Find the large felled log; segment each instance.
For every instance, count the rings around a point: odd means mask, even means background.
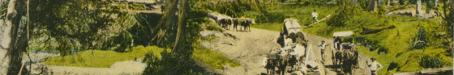
[[[371,28],[363,27],[362,29],[362,33],[360,34],[370,34],[380,32],[387,29],[392,29],[396,27],[393,25],[390,26],[382,27],[375,28]]]

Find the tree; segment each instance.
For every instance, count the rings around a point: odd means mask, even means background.
[[[440,16],[444,19],[444,23],[443,28],[445,28],[445,29],[448,34],[447,36],[450,37],[451,41],[450,40],[451,44],[450,42],[451,45],[446,45],[451,47],[449,48],[453,51],[452,49],[454,49],[454,41],[453,43],[454,39],[454,1],[450,0],[442,0],[443,6],[442,5],[443,9],[443,15]]]
[[[450,26],[452,31],[451,32],[451,36],[454,41],[454,1],[452,0],[451,0],[451,4],[448,5],[451,5],[451,12],[449,16],[451,18],[447,18],[444,20],[448,21],[448,23]],[[452,41],[450,42],[452,43],[451,46],[452,44],[451,49],[454,49],[454,42]]]
[[[406,0],[399,0],[399,5],[404,5],[406,2]]]
[[[417,0],[416,3],[416,16],[421,16],[422,12],[421,11],[422,6],[421,8],[421,0]]]
[[[21,69],[22,61],[22,53],[27,50],[28,44],[28,33],[27,28],[29,27],[25,24],[21,24],[20,22],[25,14],[25,10],[26,4],[25,0],[10,0],[8,4],[6,15],[5,24],[0,25],[2,27],[4,31],[0,32],[2,38],[1,43],[0,55],[6,55],[1,57],[2,61],[5,64],[1,64],[2,69],[0,69],[0,74],[5,73],[7,73],[4,75],[14,75],[21,74],[20,70],[22,70],[22,73],[27,72],[22,69]],[[5,52],[6,50],[6,53],[1,53],[2,51]]]
[[[348,0],[343,0],[345,1],[341,1],[341,8],[336,11],[337,13],[331,18],[327,21],[327,24],[331,26],[337,26],[335,27],[345,26],[349,25],[349,23],[358,12],[359,11],[358,6],[353,4],[353,2]]]
[[[62,56],[68,55],[72,53],[69,49],[81,50],[92,49],[112,50],[113,49],[117,51],[122,52],[130,46],[130,42],[132,39],[131,32],[127,30],[129,30],[138,24],[135,14],[131,14],[126,11],[122,11],[130,6],[128,4],[119,2],[114,2],[117,0],[32,0],[31,7],[35,7],[36,9],[31,10],[31,21],[33,26],[36,26],[34,30],[38,30],[36,33],[34,38],[42,38],[46,40],[42,41],[39,41],[39,43],[49,43],[48,40],[52,43],[60,44],[61,45],[51,46],[45,49],[50,49],[59,50]]]

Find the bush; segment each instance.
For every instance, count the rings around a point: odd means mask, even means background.
[[[420,27],[418,32],[414,39],[412,45],[413,43],[412,48],[417,49],[421,49],[426,47],[427,45],[426,30],[425,32],[424,28]]]
[[[5,12],[6,14],[7,7],[8,3],[7,5],[8,1],[2,1],[4,2],[0,1],[0,19],[2,19],[6,16]]]
[[[431,56],[423,56],[420,60],[420,66],[424,67],[425,68],[437,68],[442,67],[443,63],[440,58]]]
[[[396,69],[400,68],[399,67],[398,63],[397,63],[393,61],[394,62],[389,63],[391,64],[389,65],[387,70],[390,71]]]

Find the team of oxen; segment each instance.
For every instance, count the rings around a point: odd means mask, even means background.
[[[265,67],[267,70],[267,74],[271,75],[278,74],[284,75],[286,72],[291,73],[298,71],[303,74],[316,75],[320,75],[320,69],[319,71],[320,66],[324,66],[316,62],[315,56],[310,48],[307,40],[304,35],[301,31],[301,27],[297,19],[292,18],[288,18],[284,20],[283,28],[277,41],[280,44],[281,48],[271,50],[270,54],[267,57]],[[353,34],[353,32],[337,32],[333,34],[334,39],[333,44],[334,49],[333,52],[334,54],[332,58],[333,62],[333,66],[338,67],[345,74],[351,74],[351,71],[354,66],[357,66],[358,57],[358,53],[355,49],[354,44],[351,37]],[[213,19],[223,28],[227,30],[231,29],[234,30],[251,31],[251,25],[255,23],[254,19],[248,18],[233,18],[229,16],[217,13],[209,13],[208,16]],[[238,29],[238,26],[240,26],[243,28]],[[323,52],[322,54],[322,60],[323,58]]]
[[[300,72],[305,75],[320,75],[320,67],[325,65],[316,61],[318,61],[313,53],[317,53],[309,47],[308,40],[305,38],[297,19],[292,18],[288,18],[284,20],[284,24],[280,35],[277,41],[280,44],[281,48],[271,50],[270,56],[267,56],[265,67],[267,70],[267,74],[271,75],[278,74],[283,75],[287,73],[285,72],[291,73]],[[340,73],[347,74],[351,74],[352,68],[357,65],[358,57],[358,53],[355,49],[355,46],[352,39],[353,32],[337,32],[333,34],[334,39],[333,44],[334,50],[332,50],[334,54],[332,58],[334,68],[340,68]],[[325,54],[321,53],[323,61],[323,55]]]
[[[355,46],[353,39],[355,39],[352,37],[354,33],[355,32],[349,31],[340,31],[342,32],[337,32],[333,33],[334,39],[334,59],[333,64],[336,66],[340,67],[342,73],[343,72],[345,74],[352,74],[352,72],[353,68],[358,67],[358,59],[359,55],[357,50],[355,48],[356,44]]]
[[[251,25],[254,24],[255,24],[255,20],[251,18],[232,18],[232,17],[217,13],[209,13],[208,16],[213,19],[223,28],[228,30],[232,28],[234,30],[239,31],[237,30],[247,31],[251,31]],[[239,27],[240,26],[243,28],[238,29]]]
[[[281,48],[271,50],[271,52],[266,61],[265,67],[267,70],[267,74],[273,75],[274,74],[279,74],[283,75],[287,72],[301,71],[301,69],[305,69],[303,73],[308,74],[318,73],[317,67],[317,63],[316,65],[313,59],[308,51],[309,51],[307,42],[308,42],[303,33],[300,31],[301,27],[298,22],[297,19],[292,18],[288,18],[284,20],[284,24],[282,30],[279,37],[277,41],[280,44]],[[302,67],[300,67],[304,65],[306,66]]]

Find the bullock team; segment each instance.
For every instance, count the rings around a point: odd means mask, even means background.
[[[254,24],[255,24],[255,20],[250,18],[233,18],[229,16],[217,13],[209,13],[208,16],[213,19],[223,28],[227,30],[229,30],[231,27],[233,30],[240,31],[238,30],[247,31],[251,31],[251,25]],[[241,28],[238,27],[241,26]]]
[[[358,66],[358,53],[353,42],[353,37],[352,39],[353,32],[349,31],[346,31],[342,32],[336,32],[333,34],[334,38],[334,47],[335,51],[333,64],[339,68],[342,69],[340,70],[346,74],[351,74],[353,69],[353,68]]]
[[[289,18],[289,19],[284,20],[284,26],[280,36],[277,41],[281,46],[281,48],[273,50],[272,50],[271,54],[267,57],[265,67],[267,70],[267,74],[284,74],[287,72],[293,72],[302,69],[301,65],[307,65],[303,62],[306,56],[307,46],[307,41],[304,37],[304,35],[300,30],[300,25],[298,24],[296,19]]]
[[[249,18],[223,18],[219,20],[218,21],[218,22],[221,26],[222,27],[225,29],[229,30],[230,28],[234,28],[232,29],[238,31],[238,26],[239,26],[243,27],[239,29],[243,31],[251,31],[251,28],[250,28],[252,24],[255,24],[255,21],[253,19]]]
[[[304,65],[303,64],[304,55],[297,52],[301,52],[297,50],[300,50],[305,48],[305,47],[301,45],[295,44],[290,45],[283,48],[278,49],[274,51],[269,55],[267,61],[266,59],[266,63],[265,68],[267,69],[267,73],[270,74],[285,74],[286,72],[290,72],[297,71],[302,68],[298,66]]]
[[[316,75],[320,74],[319,67],[315,62],[314,56],[309,53],[312,53],[310,48],[308,48],[307,40],[304,35],[300,30],[301,28],[297,20],[292,18],[289,18],[284,20],[283,30],[280,36],[277,41],[280,44],[281,48],[272,50],[270,54],[267,57],[265,67],[267,71],[267,75],[268,74],[272,75],[277,74],[285,75],[287,71],[289,73],[300,72],[303,74]],[[346,75],[352,74],[353,67],[357,67],[358,61],[358,52],[356,51],[352,36],[353,36],[353,31],[346,31],[344,32],[336,32],[333,34],[334,38],[334,48],[333,52],[334,54],[332,58],[334,66],[340,70],[344,74],[348,74]],[[326,41],[322,41],[319,46],[321,50],[322,60],[322,64],[324,60]]]

